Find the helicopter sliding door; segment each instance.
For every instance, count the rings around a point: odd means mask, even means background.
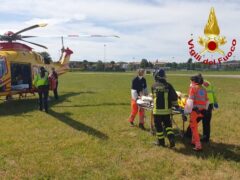
[[[30,89],[32,86],[31,66],[31,64],[29,63],[19,63],[11,62],[11,74],[12,90],[19,90]]]

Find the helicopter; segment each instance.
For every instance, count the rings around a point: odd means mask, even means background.
[[[21,35],[21,33],[37,28],[47,26],[46,22],[41,24],[38,24],[28,27],[16,32],[9,31],[2,35],[0,35],[0,96],[5,96],[7,100],[8,98],[18,94],[19,98],[30,93],[34,94],[36,90],[32,83],[34,76],[39,72],[39,68],[43,66],[49,71],[50,69],[54,67],[58,75],[61,75],[65,73],[69,70],[69,63],[70,57],[73,52],[71,49],[64,47],[63,40],[63,36],[61,36],[62,44],[61,55],[58,61],[45,64],[44,57],[39,53],[32,50],[34,49],[25,44],[28,43],[42,48],[47,49],[47,47],[43,45],[25,40],[27,38],[33,38],[38,36],[33,36]],[[110,36],[104,35],[90,35],[90,37],[119,37],[115,35]],[[67,37],[80,37],[80,35],[70,35]],[[20,41],[24,42],[24,44],[16,41]]]
[[[60,60],[49,64],[45,64],[43,56],[36,52],[29,46],[25,44],[17,42],[15,41],[20,41],[24,42],[47,49],[47,47],[43,45],[32,42],[25,40],[25,38],[32,38],[37,36],[25,36],[20,34],[22,33],[40,27],[44,27],[48,24],[42,23],[44,24],[38,24],[28,27],[16,32],[8,31],[4,35],[0,35],[0,92],[0,96],[12,97],[12,95],[20,94],[19,95],[30,93],[34,94],[36,90],[32,84],[33,79],[35,74],[39,72],[39,67],[43,66],[50,71],[50,68],[54,67],[59,75],[65,73],[69,69],[68,64],[70,59],[70,55],[74,52],[68,48],[62,48]]]

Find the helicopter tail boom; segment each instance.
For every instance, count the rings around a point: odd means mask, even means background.
[[[70,57],[73,52],[73,51],[68,48],[64,49],[63,47],[61,56],[58,62],[54,63],[55,67],[56,65],[56,70],[59,75],[66,73],[69,69],[69,65]]]

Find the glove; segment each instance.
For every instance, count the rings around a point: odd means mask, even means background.
[[[176,112],[177,111],[181,108],[177,105],[173,107],[175,108]]]
[[[178,109],[181,114],[184,114],[184,109],[178,108],[180,109]]]
[[[214,108],[217,109],[219,108],[218,103],[214,103]]]
[[[182,117],[182,119],[185,123],[187,120],[187,116],[183,114]]]

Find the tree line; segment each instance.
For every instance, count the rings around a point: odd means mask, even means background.
[[[128,62],[114,62],[116,61],[104,62],[100,60],[96,62],[91,62],[86,60],[80,61],[70,61],[70,68],[73,69],[83,71],[118,71],[135,70],[139,68],[149,69],[164,68],[170,70],[206,70],[210,69],[221,70],[240,70],[240,61],[228,61],[224,63],[215,65],[216,66],[204,64],[201,62],[194,62],[192,58],[190,58],[185,62],[179,62],[181,63],[173,62],[168,62],[160,64],[157,63],[157,61],[154,63],[149,61],[145,58],[143,58],[140,63]],[[51,56],[46,52],[40,52],[40,54],[43,58],[45,64],[49,64],[53,62]]]

